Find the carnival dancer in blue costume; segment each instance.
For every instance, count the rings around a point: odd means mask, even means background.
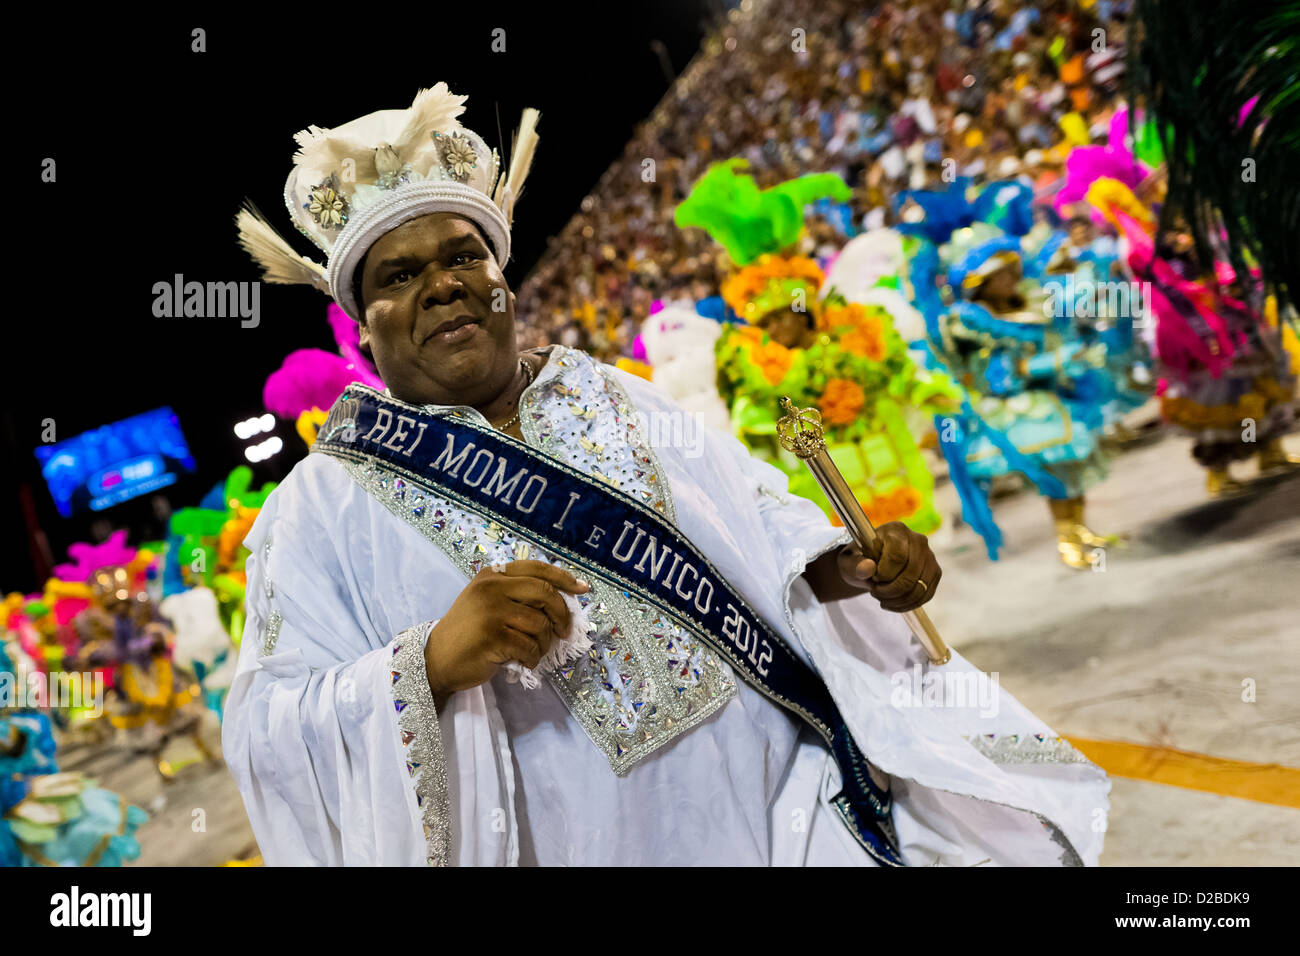
[[[1042,283],[1054,303],[1052,310],[1055,328],[1064,336],[1076,338],[1087,346],[1100,345],[1105,349],[1105,364],[1076,381],[1076,392],[1098,394],[1107,437],[1122,445],[1138,437],[1125,423],[1124,418],[1150,400],[1155,390],[1150,351],[1138,330],[1148,317],[1148,304],[1142,299],[1139,287],[1130,281],[1119,262],[1119,248],[1114,236],[1099,233],[1088,216],[1077,215],[1056,230],[1035,259],[1042,271]]]
[[[127,804],[120,796],[95,786],[93,781],[76,772],[59,772],[55,758],[56,746],[49,719],[44,713],[0,711],[0,866],[119,866],[138,857],[141,851],[134,834],[147,817],[142,809]]]
[[[1115,540],[1095,534],[1084,523],[1084,491],[1105,475],[1105,460],[1099,442],[1104,422],[1102,390],[1097,387],[1098,372],[1105,364],[1104,344],[1088,345],[1053,321],[1053,303],[1040,281],[1026,272],[1037,272],[1053,252],[1046,246],[1027,256],[1023,240],[1032,227],[1029,189],[1015,182],[989,184],[971,203],[964,183],[946,192],[907,193],[900,197],[905,223],[901,228],[926,239],[911,263],[916,302],[926,319],[929,346],[936,361],[972,393],[955,434],[950,424],[943,446],[968,521],[980,529],[992,522],[986,495],[993,478],[1013,471],[1025,475],[1048,500],[1057,533],[1060,560],[1076,570],[1091,567],[1101,548]],[[999,538],[982,531],[988,542]]]

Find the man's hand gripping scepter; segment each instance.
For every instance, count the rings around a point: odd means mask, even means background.
[[[798,409],[787,398],[782,398],[782,408],[786,414],[778,421],[777,434],[782,446],[807,464],[843,524],[863,554],[876,561],[880,558],[883,541],[827,452],[820,413],[814,408]],[[904,618],[934,664],[941,665],[951,660],[951,653],[923,609],[916,608],[902,612]],[[922,579],[916,585],[928,590],[932,585]]]

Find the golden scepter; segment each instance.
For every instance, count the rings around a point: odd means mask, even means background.
[[[777,434],[780,445],[806,463],[848,532],[865,555],[878,561],[880,551],[879,536],[839,470],[827,452],[821,416],[816,408],[798,409],[787,396],[780,401],[785,414],[777,423]],[[902,615],[934,664],[941,665],[951,660],[951,653],[924,610],[916,609]]]

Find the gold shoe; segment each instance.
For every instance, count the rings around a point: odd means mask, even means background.
[[[1077,522],[1072,528],[1075,539],[1085,546],[1093,548],[1102,548],[1114,546],[1119,543],[1119,537],[1115,535],[1099,535],[1093,532],[1086,526]]]
[[[1085,500],[1081,497],[1063,502],[1064,520],[1068,520],[1072,525],[1070,530],[1074,539],[1083,545],[1092,548],[1103,548],[1115,546],[1120,543],[1120,537],[1116,535],[1098,535],[1084,524]]]
[[[1232,477],[1225,466],[1224,468],[1212,468],[1207,471],[1207,479],[1206,484],[1209,495],[1213,498],[1222,498],[1240,494],[1246,490],[1246,486]]]
[[[1096,548],[1081,539],[1078,532],[1079,529],[1088,530],[1081,525],[1067,521],[1057,521],[1058,554],[1063,563],[1074,569],[1085,570],[1092,568],[1097,562],[1099,558]]]
[[[1291,455],[1285,449],[1280,439],[1275,438],[1263,446],[1258,454],[1258,466],[1260,475],[1294,470],[1300,467],[1300,456]]]
[[[1086,570],[1090,568],[1093,562],[1090,554],[1078,543],[1058,538],[1058,553],[1063,563],[1072,568],[1080,570]]]

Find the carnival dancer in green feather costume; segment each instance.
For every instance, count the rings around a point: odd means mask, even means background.
[[[933,478],[905,419],[905,409],[916,408],[929,415],[955,410],[960,404],[960,390],[945,376],[925,373],[912,361],[887,309],[880,305],[848,302],[833,290],[823,296],[824,273],[813,260],[786,252],[801,236],[803,205],[823,196],[846,201],[850,189],[831,173],[803,177],[760,191],[740,159],[712,166],[677,210],[677,225],[703,227],[724,246],[738,268],[722,287],[723,299],[747,323],[727,326],[717,344],[718,388],[730,411],[734,432],[755,455],[778,466],[790,477],[790,491],[814,501],[836,521],[828,500],[804,466],[775,441],[781,398],[788,397],[797,405],[818,407],[826,425],[828,450],[874,524],[900,520],[916,531],[929,534],[941,521],[933,502]]]

